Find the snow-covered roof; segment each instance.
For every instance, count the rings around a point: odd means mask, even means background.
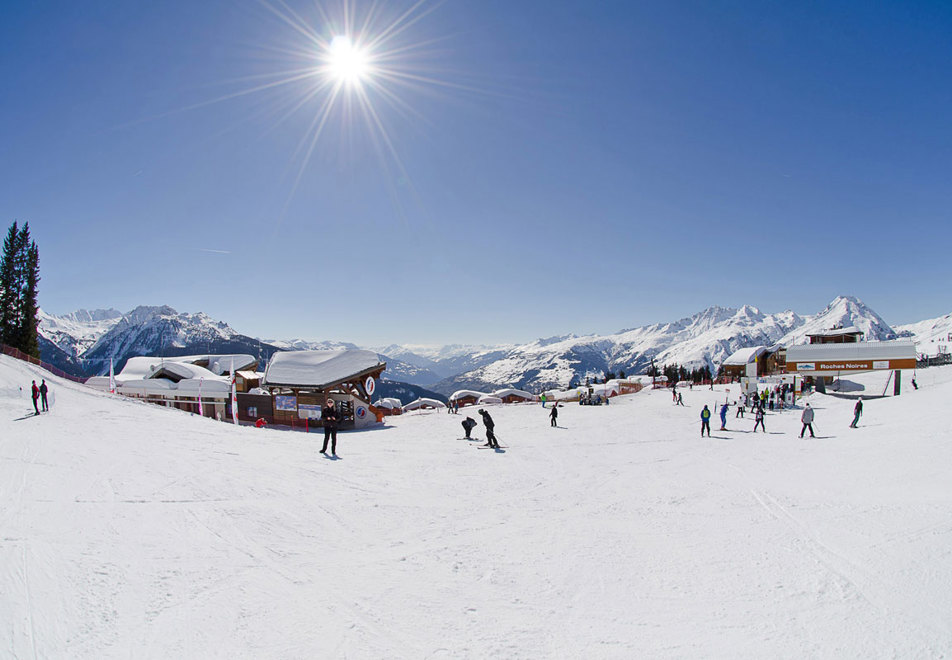
[[[810,332],[805,336],[812,337],[830,337],[854,334],[865,334],[862,330],[855,326],[849,326],[849,327],[833,329],[817,332]]]
[[[246,369],[258,362],[257,358],[248,354],[198,354],[200,355],[179,356],[163,359],[191,363],[202,362],[206,362],[208,365],[207,369],[218,375],[231,371],[232,360],[234,360],[235,371]]]
[[[460,390],[453,393],[449,396],[449,401],[454,401],[458,399],[471,397],[477,399],[481,397],[485,396],[489,393],[472,390]]]
[[[170,374],[181,380],[190,379],[212,379],[221,378],[203,367],[187,363],[168,361],[156,365],[146,378],[151,379],[160,378],[168,374]]]
[[[171,357],[147,356],[137,356],[128,358],[121,372],[116,374],[117,383],[132,379],[148,378],[157,366],[173,364],[187,364],[193,366],[195,362],[207,362],[208,368],[196,367],[204,371],[196,377],[202,377],[208,375],[220,375],[231,370],[231,362],[233,358],[236,371],[252,366],[257,362],[257,358],[246,354],[206,354],[202,355],[175,356]],[[180,376],[185,378],[193,376]]]
[[[493,392],[493,396],[500,397],[515,396],[525,398],[531,400],[535,398],[535,395],[525,391],[512,388],[504,388]]]
[[[114,374],[117,382],[133,379],[143,379],[148,377],[152,372],[155,367],[163,363],[166,358],[150,356],[137,356],[128,358],[128,359],[121,372]],[[173,359],[169,358],[170,362]]]
[[[478,399],[478,404],[484,405],[499,404],[503,403],[502,399],[496,396],[490,395],[484,395]]]
[[[766,352],[766,348],[762,346],[748,347],[739,349],[726,358],[722,364],[726,366],[742,366],[755,361],[760,356]]]
[[[380,362],[376,353],[366,350],[328,350],[324,351],[283,351],[273,354],[261,384],[286,386],[321,387],[331,385],[375,369],[385,367],[385,363]]]
[[[263,375],[263,373],[254,371],[246,370],[240,370],[236,369],[236,374],[246,380],[253,380],[260,379]]]
[[[428,406],[436,408],[446,407],[446,405],[441,401],[430,398],[419,398],[403,406],[404,410],[413,410]]]
[[[399,399],[391,397],[388,397],[379,399],[371,405],[379,408],[394,409],[399,409],[403,407],[402,403]]]

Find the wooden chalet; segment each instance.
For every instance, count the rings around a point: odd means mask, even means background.
[[[516,403],[534,402],[538,400],[538,396],[525,391],[511,388],[504,388],[493,393],[493,396],[498,397],[502,402],[507,404]]]
[[[471,390],[459,390],[450,395],[449,400],[450,405],[456,403],[460,407],[475,405],[479,402],[479,399],[487,395],[489,393]]]
[[[256,392],[238,394],[238,416],[240,421],[253,422],[262,417],[267,423],[294,427],[322,427],[321,410],[328,398],[334,400],[338,410],[341,429],[360,428],[378,422],[377,412],[371,405],[371,396],[386,364],[379,361],[376,353],[364,350],[333,350],[329,351],[282,351],[274,354]]]

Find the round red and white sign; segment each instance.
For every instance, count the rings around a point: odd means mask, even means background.
[[[375,380],[372,376],[368,376],[365,381],[365,389],[368,395],[372,395],[375,390]]]

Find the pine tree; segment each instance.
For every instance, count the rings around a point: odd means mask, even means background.
[[[19,232],[16,221],[11,226],[4,240],[2,255],[0,259],[0,342],[10,345],[15,344],[15,336],[18,319],[18,301],[19,297],[17,265],[17,251],[19,240]]]
[[[39,357],[37,325],[39,268],[39,255],[36,243],[30,239],[29,224],[25,223],[21,230],[15,221],[11,226],[4,241],[2,256],[0,260],[0,341],[35,357]]]
[[[39,358],[38,325],[38,304],[39,260],[38,249],[34,241],[30,241],[29,245],[25,250],[25,258],[24,287],[22,295],[22,305],[21,324],[18,332],[20,339],[20,349],[29,355]],[[27,233],[28,239],[28,224],[24,229]]]

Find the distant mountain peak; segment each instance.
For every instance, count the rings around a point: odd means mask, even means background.
[[[121,312],[112,308],[107,309],[98,309],[90,310],[80,309],[63,315],[59,317],[76,323],[88,323],[116,319],[123,317]]]

